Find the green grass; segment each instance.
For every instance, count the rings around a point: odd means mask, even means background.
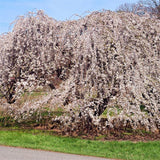
[[[0,130],[0,145],[16,146],[28,148],[39,149],[54,151],[70,153],[75,154],[81,154],[86,155],[103,157],[110,158],[114,158],[130,160],[159,160],[160,158],[160,141],[144,142],[139,142],[135,143],[127,141],[106,141],[86,140],[75,138],[64,137],[60,137],[52,135],[48,132],[47,133],[43,133],[42,131],[33,130],[27,131],[10,131]]]

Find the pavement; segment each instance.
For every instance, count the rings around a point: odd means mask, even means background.
[[[27,149],[14,147],[0,146],[0,160],[112,160],[110,159],[102,158],[86,156],[77,155],[61,153],[57,152],[44,151],[40,150]]]

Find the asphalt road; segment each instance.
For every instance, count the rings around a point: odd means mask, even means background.
[[[94,157],[83,156],[70,154],[61,153],[46,151],[36,150],[28,149],[18,148],[12,147],[0,146],[0,160],[109,160],[109,159]]]

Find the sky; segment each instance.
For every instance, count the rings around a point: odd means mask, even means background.
[[[51,17],[57,20],[62,20],[75,19],[77,18],[76,14],[82,16],[82,17],[90,12],[104,9],[106,10],[110,10],[115,11],[118,7],[120,5],[126,3],[135,3],[138,1],[136,0],[0,0],[0,34],[11,31],[11,29],[10,24],[19,16],[25,15],[26,14],[30,11],[35,11],[41,9],[50,17]]]

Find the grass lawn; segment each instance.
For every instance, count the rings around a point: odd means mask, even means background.
[[[76,154],[88,155],[93,156],[122,159],[129,160],[160,160],[160,141],[138,142],[137,143],[128,141],[108,141],[86,140],[75,138],[54,136],[48,133],[43,133],[39,131],[35,130],[26,131],[10,131],[0,130],[0,145],[16,146],[20,147],[38,149],[39,149],[62,152]]]

